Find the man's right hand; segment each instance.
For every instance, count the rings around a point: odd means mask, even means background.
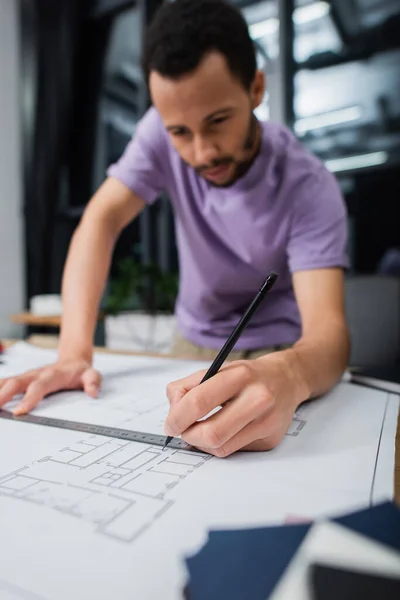
[[[81,360],[62,361],[9,378],[0,379],[0,408],[10,401],[17,395],[24,395],[13,411],[14,415],[21,415],[30,411],[47,395],[55,392],[69,390],[83,390],[93,398],[97,397],[101,383],[101,376],[92,366],[89,362]]]

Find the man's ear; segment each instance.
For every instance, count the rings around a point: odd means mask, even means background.
[[[251,92],[252,106],[253,110],[260,106],[263,100],[265,92],[266,86],[266,79],[265,75],[263,71],[258,69],[256,72],[254,80],[251,87]]]

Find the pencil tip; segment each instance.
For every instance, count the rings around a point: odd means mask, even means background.
[[[170,436],[168,436],[165,441],[163,449],[164,452],[165,449],[171,441],[173,438]]]

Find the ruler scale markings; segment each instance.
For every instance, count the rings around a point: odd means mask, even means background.
[[[164,446],[166,437],[161,435],[123,429],[115,427],[103,426],[80,422],[41,416],[30,414],[15,416],[10,412],[0,408],[0,419],[3,419],[16,422],[22,422],[76,431],[131,441],[139,442],[152,445]],[[178,438],[174,438],[169,445],[170,448],[182,450],[187,450],[204,454],[201,451],[187,444],[182,440]]]

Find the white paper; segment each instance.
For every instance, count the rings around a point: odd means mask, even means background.
[[[352,570],[389,577],[400,577],[400,552],[391,549],[384,545],[352,531],[337,523],[317,523],[311,528],[299,549],[289,564],[273,593],[269,596],[269,600],[310,600],[314,597],[311,592],[308,577],[309,566],[316,563],[328,566]]]
[[[285,522],[289,517],[324,518],[363,508],[369,505],[373,492],[378,449],[394,443],[392,426],[384,426],[388,417],[394,418],[394,410],[388,410],[389,394],[343,383],[325,397],[301,407],[281,445],[269,453],[242,453],[223,459],[156,447],[70,431],[0,420],[0,590],[17,586],[45,600],[131,598],[175,600],[180,597],[186,578],[183,558],[194,553],[204,542],[210,528],[250,527]],[[80,392],[57,394],[45,400],[35,412],[48,416],[161,433],[168,406],[165,389],[168,382],[208,365],[202,363],[98,354],[94,364],[105,375],[101,398],[92,401]],[[6,353],[7,364],[0,367],[0,377],[53,361],[56,353],[19,344]],[[380,480],[380,493],[393,493],[384,475]]]

